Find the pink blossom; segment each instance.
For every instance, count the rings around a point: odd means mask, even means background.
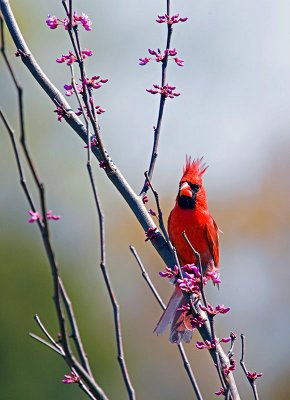
[[[150,227],[145,233],[146,237],[145,241],[152,240],[157,238],[157,231],[156,233],[157,228],[152,228]]]
[[[98,89],[103,86],[103,84],[107,83],[108,81],[108,79],[100,79],[100,76],[93,76],[92,78],[84,77],[83,81],[82,79],[81,81],[83,86],[85,86],[85,85],[90,88]]]
[[[226,376],[228,375],[236,369],[236,362],[232,357],[230,360],[230,364],[223,367],[223,371]]]
[[[206,321],[206,319],[203,319],[199,314],[198,316],[191,319],[190,321],[193,329],[198,328],[200,328]]]
[[[65,111],[61,107],[57,106],[57,108],[53,111],[56,112],[58,117],[58,121],[61,122],[65,115]]]
[[[151,49],[148,49],[149,54],[155,57],[149,57],[140,58],[139,61],[139,65],[143,66],[150,62],[149,61],[153,60],[157,62],[162,62],[166,60],[175,60],[176,64],[180,66],[184,66],[184,61],[178,58],[172,58],[177,55],[177,52],[175,48],[173,49],[166,49],[162,52],[159,48],[156,51]]]
[[[220,391],[216,391],[215,393],[217,396],[224,395],[225,395],[225,390],[222,386],[219,390]]]
[[[207,307],[202,305],[200,305],[200,308],[204,311],[205,311],[209,314],[215,316],[213,315],[221,314],[225,314],[230,311],[230,307],[226,307],[223,305],[219,305],[214,308],[208,303]]]
[[[220,343],[218,338],[216,338],[212,341],[206,340],[203,342],[196,342],[196,345],[197,349],[212,349],[216,347],[216,344]]]
[[[31,217],[30,218],[28,221],[30,223],[32,223],[38,220],[42,220],[42,218],[38,212],[36,210],[35,212],[31,210],[30,209],[29,213]]]
[[[79,376],[73,371],[71,371],[71,375],[68,374],[64,375],[65,380],[64,378],[62,381],[62,383],[66,384],[70,384],[79,382],[80,380]]]
[[[181,290],[187,293],[194,293],[198,295],[199,295],[199,286],[195,279],[189,278],[185,278],[181,279],[178,279],[177,282],[178,285]]]
[[[152,94],[156,94],[159,93],[162,95],[166,98],[168,97],[171,98],[177,97],[181,94],[173,91],[177,88],[174,86],[172,86],[168,84],[164,85],[163,87],[156,84],[154,84],[153,87],[155,89],[146,89],[146,91]]]
[[[180,306],[182,307],[177,308],[178,311],[190,311],[190,305],[189,303],[185,303],[187,304]]]
[[[97,139],[95,135],[94,134],[91,138],[91,147],[95,146],[99,146],[98,145]],[[84,147],[84,148],[88,148],[88,145],[87,145],[85,146]]]
[[[150,215],[155,216],[156,216],[156,212],[154,210],[150,209],[149,212]]]
[[[72,27],[73,27],[79,24],[83,26],[85,30],[89,31],[93,28],[91,28],[92,23],[88,16],[87,15],[83,13],[79,16],[76,12],[74,12],[72,20]],[[69,28],[70,21],[68,17],[66,17],[62,20],[58,18],[55,16],[49,16],[46,20],[46,22],[47,26],[51,29],[55,29],[59,26],[57,25],[62,25],[67,31]]]
[[[69,96],[73,95],[74,91],[73,86],[71,85],[66,84],[65,83],[64,88],[66,91],[65,95],[68,96]],[[76,84],[75,86],[77,91],[79,94],[83,92],[83,87],[80,85]]]
[[[174,58],[175,63],[179,66],[183,67],[184,65],[184,60],[180,59],[176,57],[177,58]]]
[[[61,217],[57,215],[53,215],[51,210],[49,210],[48,212],[47,210],[46,216],[48,220],[52,219],[53,220],[59,220]]]
[[[171,17],[169,15],[165,14],[166,15],[158,15],[156,22],[161,23],[166,23],[169,25],[175,24],[180,22],[184,22],[187,21],[188,18],[186,17],[179,17],[179,14],[176,14]]]
[[[166,267],[166,272],[159,272],[159,274],[161,277],[165,277],[170,279],[174,277],[175,276],[177,276],[179,271],[178,272],[178,267],[176,264],[173,269],[172,269],[168,267]]]
[[[58,25],[58,20],[56,16],[51,16],[49,14],[46,20],[46,23],[49,28],[52,29],[56,29]]]
[[[208,271],[207,270],[206,275],[207,279],[211,279],[215,284],[219,284],[221,283],[220,274],[215,270],[214,270],[210,272]]]
[[[185,264],[185,265],[181,267],[182,271],[190,275],[194,275],[194,277],[199,278],[201,277],[201,274],[198,267],[194,264]]]
[[[143,66],[147,64],[150,60],[150,58],[146,57],[144,58],[139,58],[139,65],[142,65]]]
[[[257,371],[250,372],[251,371],[247,372],[247,377],[250,382],[254,382],[257,378],[259,378],[264,374],[260,373],[255,372]]]

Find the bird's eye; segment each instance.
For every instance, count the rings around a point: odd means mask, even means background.
[[[193,184],[190,182],[188,182],[189,185],[191,189],[195,192],[197,192],[199,190],[200,186],[197,184]]]

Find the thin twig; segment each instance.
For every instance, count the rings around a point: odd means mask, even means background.
[[[131,244],[129,247],[139,266],[141,270],[143,278],[144,278],[155,298],[163,310],[167,309],[159,294],[157,290],[153,284],[135,248]],[[180,354],[183,361],[183,364],[189,379],[191,383],[195,393],[198,400],[202,400],[203,399],[195,377],[193,373],[192,369],[182,344],[178,343],[178,349]]]
[[[105,236],[105,232],[104,217],[95,184],[90,163],[88,161],[87,165],[91,186],[97,210],[99,222],[100,236],[100,247],[101,255],[100,266],[109,295],[111,303],[113,308],[115,328],[115,332],[117,347],[117,351],[118,355],[117,357],[128,394],[129,400],[136,400],[135,391],[132,385],[128,371],[124,355],[123,343],[122,336],[120,316],[119,305],[116,298],[110,279],[106,266]]]
[[[154,128],[154,138],[153,145],[150,162],[148,173],[149,178],[152,179],[154,169],[158,155],[158,147],[162,121],[163,116],[166,97],[162,93],[160,96],[159,110],[158,113],[157,124]],[[162,66],[161,87],[165,86],[166,82],[167,71],[168,59],[168,54],[162,61]],[[172,24],[167,24],[166,50],[170,49],[171,40],[173,29]],[[167,0],[166,13],[169,17],[171,12],[170,7],[170,0]],[[147,192],[148,188],[146,184],[146,179],[143,186],[140,195],[142,195]]]
[[[35,334],[30,332],[29,335],[30,337],[43,344],[47,347],[51,349],[56,352],[63,357],[64,355],[65,354],[61,351],[60,351],[52,345],[40,337],[36,335]]]
[[[259,400],[259,398],[256,385],[254,379],[250,379],[249,377],[249,373],[245,364],[244,358],[245,356],[245,335],[243,334],[241,334],[241,342],[242,346],[240,364],[241,366],[247,379],[251,386],[255,400]]]

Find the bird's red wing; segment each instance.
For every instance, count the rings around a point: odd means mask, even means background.
[[[219,246],[218,231],[218,227],[216,223],[213,218],[206,225],[206,236],[208,243],[209,249],[214,261],[215,267],[218,267],[219,263]]]

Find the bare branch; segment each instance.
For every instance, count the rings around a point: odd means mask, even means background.
[[[154,169],[158,155],[157,150],[158,152],[158,147],[162,121],[163,116],[166,97],[162,93],[160,96],[160,101],[158,114],[157,123],[156,127],[154,127],[154,138],[152,151],[148,174],[149,179],[152,179]],[[167,70],[168,60],[168,53],[162,61],[162,67],[161,86],[163,87],[166,83]],[[171,40],[173,29],[172,24],[167,24],[167,33],[166,46],[166,50],[170,49]],[[170,0],[167,0],[166,14],[170,17]],[[146,184],[146,179],[140,194],[147,193],[148,187]]]
[[[263,374],[258,374],[254,372],[255,373],[249,373],[249,372],[246,367],[244,359],[245,355],[245,335],[243,334],[241,334],[241,339],[242,347],[240,363],[241,366],[247,379],[250,384],[253,391],[254,398],[255,400],[259,400],[259,398],[256,385],[255,382],[256,379],[262,375]],[[252,374],[254,374],[257,376],[253,377],[254,376],[251,377]]]
[[[95,203],[97,210],[99,222],[100,236],[100,247],[101,255],[100,266],[109,295],[111,303],[113,308],[115,328],[115,333],[117,346],[118,360],[123,378],[128,394],[129,400],[136,400],[135,391],[132,385],[128,371],[124,355],[123,343],[122,336],[120,316],[119,305],[116,298],[110,279],[109,274],[107,270],[106,263],[105,234],[105,230],[104,217],[95,184],[90,163],[88,161],[87,165],[91,186],[93,192]]]

